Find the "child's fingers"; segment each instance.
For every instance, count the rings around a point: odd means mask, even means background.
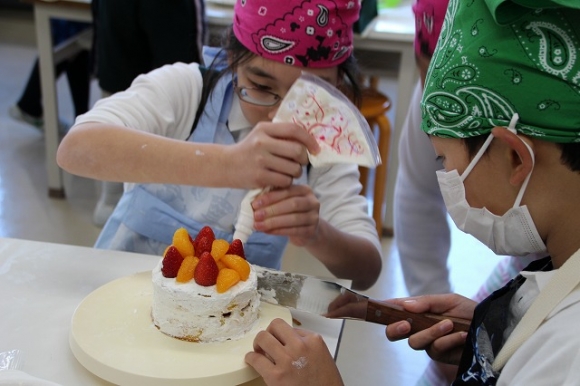
[[[392,323],[386,327],[386,335],[388,340],[393,342],[408,338],[411,330],[411,326],[409,322],[405,321],[399,321],[401,322]]]
[[[451,333],[453,329],[453,323],[449,320],[444,320],[428,328],[410,336],[408,340],[409,346],[416,350],[425,350],[431,346],[434,341],[446,335]]]
[[[467,334],[466,332],[459,332],[443,336],[433,342],[433,343],[426,351],[429,356],[434,359],[441,362],[451,364],[458,364],[460,360],[466,340]]]

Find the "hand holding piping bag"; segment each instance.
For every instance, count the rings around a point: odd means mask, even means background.
[[[378,147],[372,132],[367,122],[358,109],[335,87],[318,77],[308,73],[303,72],[290,89],[282,101],[273,122],[289,122],[294,123],[303,128],[316,138],[321,150],[317,155],[309,154],[309,160],[313,167],[339,163],[353,163],[368,167],[375,167],[381,163]],[[267,191],[271,188],[249,190],[242,202],[233,238],[238,238],[245,244],[254,229],[254,220],[252,202],[260,193]]]

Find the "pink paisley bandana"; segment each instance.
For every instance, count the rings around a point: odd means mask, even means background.
[[[244,46],[257,55],[275,61],[300,67],[317,68],[326,68],[338,65],[349,57],[353,48],[353,24],[358,20],[360,7],[359,0],[237,0],[234,10],[235,12],[233,28],[235,35]]]
[[[416,54],[431,58],[434,52],[439,36],[445,16],[449,0],[415,0],[412,8],[415,16],[416,26],[416,30],[414,46]]]

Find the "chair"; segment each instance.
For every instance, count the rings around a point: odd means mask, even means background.
[[[377,141],[382,163],[373,171],[365,167],[360,167],[360,181],[363,187],[361,194],[369,199],[372,203],[371,207],[372,211],[372,216],[375,221],[377,230],[379,237],[386,236],[392,236],[392,229],[383,230],[383,208],[385,195],[388,163],[391,134],[391,125],[386,113],[391,109],[391,102],[389,98],[378,90],[378,86],[379,78],[371,75],[368,79],[368,85],[363,86],[360,110],[362,114],[366,119]],[[369,195],[369,189],[373,187],[373,192]]]

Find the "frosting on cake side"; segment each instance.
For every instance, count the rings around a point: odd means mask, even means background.
[[[219,342],[239,339],[254,327],[258,319],[260,299],[257,289],[257,274],[251,267],[249,278],[245,281],[240,281],[223,293],[218,293],[215,286],[200,286],[192,280],[186,283],[179,283],[173,278],[165,278],[161,271],[162,261],[152,271],[153,292],[152,315],[154,323],[162,332],[170,336],[189,341],[198,342]]]

